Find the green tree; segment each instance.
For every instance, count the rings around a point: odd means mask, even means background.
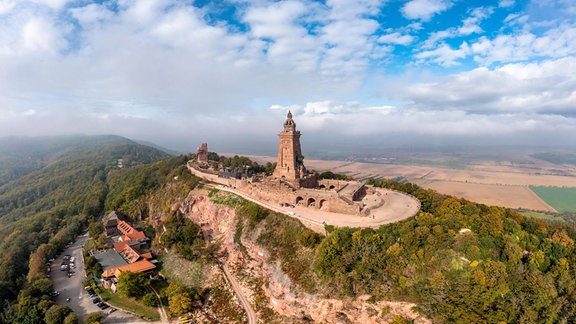
[[[152,307],[156,307],[158,305],[158,301],[156,295],[153,293],[147,293],[147,294],[143,296],[141,300],[144,305]]]
[[[121,273],[118,279],[118,292],[123,295],[129,297],[139,297],[143,295],[145,291],[145,287],[148,283],[145,273],[136,273],[127,271]]]
[[[94,313],[90,313],[90,314],[86,316],[85,321],[86,324],[100,324],[103,319],[105,318],[105,314],[102,312],[96,312]]]
[[[66,324],[78,324],[79,318],[78,320],[78,316],[75,313],[71,312],[65,318],[63,323]]]
[[[47,324],[60,324],[64,322],[66,317],[71,313],[71,309],[65,306],[58,305],[54,305],[48,309],[45,314],[44,319],[46,323]]]
[[[96,220],[91,222],[90,223],[88,227],[88,231],[91,238],[95,239],[99,237],[104,231],[104,226],[101,221]]]
[[[53,285],[52,281],[46,278],[42,278],[42,279],[35,280],[35,281],[31,283],[30,288],[32,292],[33,295],[39,297],[43,295],[49,295],[53,290]]]

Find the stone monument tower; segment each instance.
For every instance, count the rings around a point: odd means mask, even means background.
[[[301,152],[300,138],[301,134],[300,132],[296,130],[296,125],[293,119],[290,110],[287,115],[287,118],[283,125],[284,129],[279,134],[280,139],[277,165],[274,171],[273,176],[290,182],[299,183],[299,180],[304,178],[306,174],[306,170],[303,163],[304,158]]]

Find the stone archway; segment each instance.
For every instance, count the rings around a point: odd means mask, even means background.
[[[329,188],[330,190],[335,189],[335,186],[334,185],[330,185]]]
[[[319,187],[319,189],[326,189],[326,186],[323,184],[322,183]]]
[[[309,198],[306,203],[306,206],[315,206],[316,204],[316,200],[313,198]]]
[[[298,196],[295,201],[295,205],[297,205],[301,203],[301,202],[305,199],[300,196]]]
[[[318,209],[324,209],[322,208],[326,209],[327,205],[327,201],[325,199],[321,199],[321,201],[320,199],[317,205]]]

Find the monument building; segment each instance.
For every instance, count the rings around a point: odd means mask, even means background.
[[[369,210],[362,201],[368,190],[362,182],[325,179],[319,179],[306,169],[300,142],[301,133],[296,128],[292,113],[288,112],[287,117],[283,124],[283,129],[278,133],[279,139],[277,164],[272,176],[263,177],[256,181],[251,181],[225,178],[199,170],[189,163],[189,169],[196,175],[206,180],[238,189],[256,199],[283,206],[301,206],[318,209],[329,212],[357,215],[369,215]],[[204,142],[198,152],[197,162],[201,162],[201,152],[207,161],[207,146]]]
[[[295,182],[303,178],[306,174],[306,170],[303,163],[304,158],[301,151],[300,138],[301,134],[296,129],[296,125],[293,119],[290,110],[283,125],[284,129],[278,134],[280,139],[279,144],[277,165],[272,176],[282,178],[287,181]]]

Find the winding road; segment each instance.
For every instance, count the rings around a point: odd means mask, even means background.
[[[240,303],[245,310],[247,315],[249,324],[257,324],[257,319],[256,314],[252,308],[246,297],[243,294],[240,287],[235,279],[231,274],[226,264],[218,259],[218,262],[222,269],[226,277],[234,291]]]

